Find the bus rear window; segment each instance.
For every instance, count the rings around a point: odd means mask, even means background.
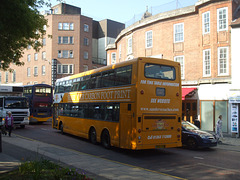
[[[45,87],[36,87],[35,90],[35,95],[38,96],[47,96],[51,95],[51,88]]]
[[[146,78],[149,78],[159,79],[170,80],[175,80],[176,78],[176,71],[174,67],[170,66],[156,64],[152,64],[149,63],[145,64],[144,73],[144,74]]]

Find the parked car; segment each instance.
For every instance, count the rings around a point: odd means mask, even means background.
[[[186,146],[191,149],[202,148],[212,147],[217,146],[217,140],[215,136],[207,132],[200,130],[198,127],[187,121],[182,121],[182,142],[183,146]]]

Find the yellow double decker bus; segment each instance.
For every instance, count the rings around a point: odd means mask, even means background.
[[[177,147],[181,146],[181,110],[182,105],[180,64],[174,61],[152,58],[140,57],[135,59],[115,64],[66,77],[61,79],[57,79],[55,88],[53,118],[53,128],[59,129],[62,132],[89,139],[93,144],[100,143],[106,148],[113,146],[128,149],[138,150],[143,149],[164,148]]]

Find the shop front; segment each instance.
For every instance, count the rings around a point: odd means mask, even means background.
[[[223,132],[228,133],[230,132],[229,117],[228,118],[229,110],[229,105],[228,101],[229,95],[230,84],[207,84],[205,85],[200,85],[198,88],[198,92],[200,104],[200,115],[201,129],[207,131],[215,131],[215,126],[219,116],[222,115],[223,119],[223,126],[222,128]]]
[[[239,115],[240,107],[240,90],[230,90],[229,105],[230,103],[230,113],[229,118],[231,122],[230,124],[231,130],[231,132],[232,136],[239,137],[239,126],[240,122],[239,118],[240,114]]]
[[[182,88],[182,118],[183,120],[188,121],[194,124],[195,124],[195,120],[198,119],[198,115],[197,108],[198,108],[197,104],[197,100],[196,96],[197,92],[197,88]]]

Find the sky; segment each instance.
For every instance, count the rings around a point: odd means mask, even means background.
[[[153,14],[157,14],[164,11],[171,10],[184,7],[195,4],[199,0],[122,0],[118,1],[112,0],[62,0],[62,2],[75,6],[80,7],[82,15],[93,18],[95,20],[99,21],[105,19],[109,19],[123,23],[127,23],[130,21],[136,21],[141,17],[148,7],[148,11]],[[52,6],[56,5],[60,3],[56,0],[47,0],[51,2]],[[40,11],[45,10],[50,10],[47,6],[46,8],[38,10]]]

